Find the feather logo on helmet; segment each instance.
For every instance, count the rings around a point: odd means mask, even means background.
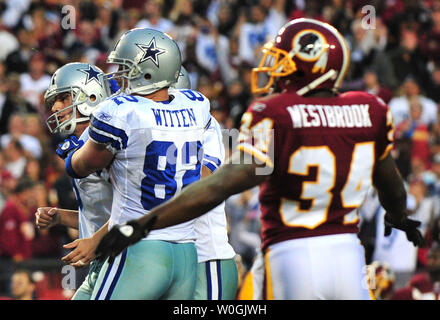
[[[140,44],[136,43],[137,47],[142,50],[143,54],[141,58],[138,63],[141,63],[150,60],[159,68],[159,60],[158,56],[166,52],[166,50],[162,48],[157,47],[155,37],[153,37],[149,43],[148,45]]]
[[[293,38],[292,43],[292,48],[295,48],[295,55],[299,58],[303,60],[308,62],[312,62],[318,60],[314,66],[312,70],[313,74],[319,71],[322,73],[325,71],[328,59],[328,48],[329,46],[323,34],[315,30],[311,29],[307,29],[300,32]]]

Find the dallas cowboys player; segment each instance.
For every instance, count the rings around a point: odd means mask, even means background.
[[[102,237],[108,230],[106,222],[110,216],[112,201],[112,187],[110,183],[108,171],[104,169],[81,179],[73,179],[73,185],[80,209],[75,211],[49,207],[39,208],[36,213],[36,224],[42,230],[58,223],[74,228],[79,229],[79,239],[64,246],[68,249],[74,249],[70,254],[63,258],[64,261],[76,267],[82,267],[90,263],[89,273],[84,282],[76,292],[73,299],[78,300],[89,300],[102,263],[94,259],[94,250]],[[68,152],[82,145],[89,138],[88,127],[91,112],[96,108],[98,104],[110,95],[109,81],[105,81],[105,75],[98,67],[84,63],[69,63],[60,68],[53,74],[50,86],[45,94],[45,101],[50,106],[53,113],[46,121],[51,132],[66,135],[74,134],[58,147],[57,154],[64,159]]]
[[[73,177],[80,178],[109,165],[114,197],[109,227],[143,216],[153,208],[169,199],[190,183],[199,180],[202,163],[202,153],[203,133],[210,123],[209,102],[202,94],[191,90],[174,90],[169,93],[168,88],[177,81],[181,66],[180,50],[175,42],[164,33],[150,29],[133,29],[123,35],[109,56],[108,63],[119,64],[119,70],[113,74],[125,94],[106,100],[93,112],[90,127],[90,139],[80,148],[67,157],[66,170]],[[195,244],[194,220],[185,223],[151,233],[136,245],[128,248],[101,269],[92,299],[192,299],[195,287],[197,264]]]
[[[236,253],[228,241],[227,228],[227,223],[225,213],[225,202],[212,210],[207,214],[198,218],[195,223],[196,239],[196,246],[198,257],[198,265],[196,287],[194,297],[195,300],[231,300],[235,299],[238,283],[238,269],[234,258]],[[211,175],[224,162],[225,154],[224,146],[222,142],[222,134],[220,126],[214,117],[212,118],[210,127],[205,133],[205,137],[203,145],[204,150],[202,172],[202,178]],[[173,88],[180,89],[191,88],[190,80],[186,69],[182,67],[178,80]]]

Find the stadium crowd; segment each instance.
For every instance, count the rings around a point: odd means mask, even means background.
[[[107,71],[113,67],[106,64],[107,55],[124,32],[135,27],[153,28],[170,34],[181,49],[183,65],[189,73],[192,87],[210,99],[212,114],[224,129],[238,129],[242,115],[253,98],[250,89],[251,70],[259,60],[261,47],[275,36],[280,27],[292,18],[309,17],[330,23],[344,35],[351,51],[350,68],[340,91],[363,90],[377,95],[389,105],[395,121],[395,146],[393,154],[409,191],[408,206],[422,223],[422,229],[428,241],[427,248],[417,249],[396,231],[389,237],[383,237],[383,215],[375,193],[371,192],[360,212],[361,216],[359,236],[366,249],[367,264],[377,260],[388,263],[396,276],[395,289],[403,288],[414,274],[426,271],[429,249],[439,237],[440,219],[440,119],[438,111],[440,100],[440,0],[399,0],[377,1],[355,0],[147,0],[7,0],[0,3],[0,296],[12,296],[10,282],[15,268],[31,261],[57,261],[68,252],[63,245],[78,236],[73,230],[59,226],[46,230],[35,229],[33,214],[38,207],[54,206],[76,210],[77,204],[69,177],[65,174],[63,161],[56,156],[55,150],[62,137],[50,135],[45,122],[49,114],[43,98],[53,72],[66,63],[80,61],[94,64]],[[241,257],[243,275],[249,268],[260,244],[259,231],[258,189],[253,189],[229,198],[227,205],[230,243]],[[42,289],[33,297],[43,299]],[[49,288],[57,285],[46,282]],[[39,270],[38,265],[31,268]]]

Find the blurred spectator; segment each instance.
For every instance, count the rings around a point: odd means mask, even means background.
[[[239,128],[242,114],[246,111],[250,97],[242,81],[236,79],[229,84],[227,88],[228,92],[229,102],[229,107],[230,109],[229,116],[233,121],[235,128]]]
[[[162,14],[162,1],[158,0],[150,0],[144,3],[144,18],[139,21],[136,25],[137,28],[146,28],[155,29],[161,31],[165,33],[169,33],[173,29],[174,25],[170,20],[163,17]]]
[[[17,37],[19,42],[19,48],[9,54],[6,58],[5,63],[7,66],[7,72],[9,73],[14,72],[19,73],[23,73],[28,72],[28,67],[29,61],[31,57],[34,52],[33,50],[37,45],[32,36],[32,33],[24,28],[20,28],[17,33]]]
[[[34,200],[33,193],[34,183],[27,179],[21,179],[17,185],[13,193],[9,196],[5,205],[0,214],[0,265],[2,277],[0,277],[3,283],[0,284],[0,292],[3,287],[3,292],[7,291],[9,284],[9,280],[12,273],[13,264],[22,260],[31,258],[32,254],[31,248],[32,244],[31,242],[34,237],[34,226],[30,219],[31,211],[34,206]]]
[[[229,46],[225,46],[223,50],[217,50],[220,71],[221,77],[223,81],[226,85],[230,84],[233,80],[237,79],[239,70],[240,60],[238,49],[238,38],[234,37],[229,39]]]
[[[63,51],[63,41],[64,36],[62,30],[62,26],[60,14],[50,11],[45,13],[46,26],[43,34],[38,38],[32,38],[33,41],[37,41],[38,45],[38,49],[46,56],[48,61],[47,70],[50,74],[54,72],[58,67],[53,68],[53,70],[49,70],[52,62],[57,62],[55,63],[60,64],[66,60],[67,56],[67,52]]]
[[[430,157],[431,159],[429,140],[429,133],[427,125],[422,122],[423,107],[417,97],[414,97],[409,100],[410,106],[410,112],[409,117],[401,122],[396,126],[395,133],[396,140],[407,139],[411,142],[411,149],[412,161],[417,158],[423,162],[426,168],[430,167]]]
[[[38,161],[38,160],[32,158],[27,161],[25,169],[24,175],[36,183],[40,181],[42,177],[42,173],[40,165]]]
[[[31,2],[31,0],[7,0],[5,1],[6,5],[6,9],[2,14],[1,18],[4,25],[9,28],[12,29],[17,26],[23,14],[29,9]]]
[[[381,51],[386,44],[386,40],[380,39],[376,39],[375,31],[371,29],[364,29],[363,23],[361,19],[357,19],[352,22],[351,27],[353,36],[350,40],[351,52],[351,62],[352,66],[351,77],[353,79],[360,79],[363,75],[366,70],[372,63],[377,51]]]
[[[428,77],[426,66],[426,60],[419,48],[419,43],[418,34],[413,30],[404,29],[401,33],[401,39],[398,47],[388,53],[395,76],[398,82],[400,83],[404,82],[407,77],[411,75],[424,86]]]
[[[12,175],[6,168],[6,160],[3,151],[0,150],[0,213],[3,208],[5,204],[7,198],[15,188],[16,186],[16,180]]]
[[[24,116],[20,114],[13,114],[9,120],[8,129],[8,133],[4,134],[0,136],[0,141],[1,147],[5,149],[13,139],[18,140],[25,151],[29,155],[38,159],[42,158],[42,148],[40,140],[36,137],[25,133],[25,129],[26,121]]]
[[[212,26],[208,20],[205,20],[200,23],[195,41],[195,48],[196,58],[202,67],[210,73],[212,78],[220,79],[221,72],[219,68],[220,60],[220,56],[221,56],[229,52],[229,41],[226,36],[219,34],[217,30]]]
[[[194,39],[196,35],[196,31],[195,26],[196,22],[199,17],[194,14],[194,10],[193,1],[189,0],[176,0],[173,8],[170,13],[170,20],[174,23],[174,27],[170,34],[177,43],[181,51],[182,55],[182,61],[187,64],[191,58],[195,58],[195,54],[193,57],[189,52],[191,50],[187,48],[191,46],[191,44],[194,48]],[[191,72],[191,68],[187,68],[188,72]],[[194,85],[193,81],[191,85]]]
[[[230,230],[229,240],[234,249],[242,258],[244,264],[247,269],[250,269],[253,261],[261,242],[259,235],[259,231],[260,227],[259,218],[258,188],[254,188],[237,195],[231,196],[226,202],[226,211],[229,222]]]
[[[435,212],[440,212],[440,153],[437,153],[433,156],[432,161],[432,165],[431,170],[434,175],[433,179],[434,177],[432,192],[433,197],[436,202],[435,206],[436,208]],[[440,239],[436,239],[436,241],[440,241]]]
[[[0,47],[0,61],[4,61],[9,54],[19,48],[19,43],[16,37],[10,32],[7,30],[0,19],[0,43],[2,44]]]
[[[440,103],[440,65],[436,66],[433,71],[432,71],[429,84],[426,89],[427,95],[428,98],[432,99],[435,103]]]
[[[352,19],[352,14],[351,10],[347,6],[345,0],[333,0],[323,8],[323,18],[327,21],[336,28],[337,28],[342,35],[346,35],[349,33],[350,23]]]
[[[19,181],[13,194],[8,197],[6,204],[1,213],[0,220],[0,252],[3,257],[8,257],[17,262],[25,259],[29,259],[32,255],[30,241],[34,238],[33,213],[36,204],[34,194],[35,183],[29,179],[24,178]]]
[[[261,47],[268,41],[273,39],[265,23],[267,13],[263,6],[259,5],[253,5],[250,10],[247,19],[243,12],[239,22],[240,29],[239,36],[239,56],[243,62],[245,62],[253,66],[257,63]]]
[[[391,16],[388,20],[389,33],[394,43],[398,43],[400,33],[402,29],[412,30],[421,34],[429,28],[430,24],[430,17],[429,13],[424,5],[425,1],[415,0],[405,0],[401,1],[395,1],[394,4],[395,5],[394,12],[395,14]]]
[[[434,124],[437,120],[438,115],[438,111],[437,104],[432,100],[421,94],[419,85],[417,81],[413,77],[409,77],[402,83],[402,95],[391,99],[389,106],[393,116],[395,126],[399,125],[403,121],[409,118],[410,108],[410,99],[416,97],[418,99],[422,107],[422,114],[420,120],[422,123],[428,126]]]
[[[4,150],[6,162],[5,168],[17,179],[20,179],[23,175],[26,165],[27,161],[25,155],[25,153],[21,144],[18,140],[12,139],[6,146]]]
[[[380,98],[387,104],[388,104],[391,99],[393,95],[392,91],[386,87],[382,86],[379,82],[377,76],[377,74],[372,70],[366,70],[363,77],[363,82],[365,87],[365,91],[374,95],[375,95]]]
[[[35,288],[35,282],[32,277],[32,275],[28,270],[20,269],[15,271],[12,277],[11,290],[12,300],[35,300],[36,298],[35,293],[36,295]]]
[[[84,20],[79,23],[78,29],[72,44],[67,46],[69,52],[83,52],[88,62],[94,65],[101,52],[108,51],[104,44],[99,37],[93,21]]]
[[[30,58],[29,65],[29,72],[21,74],[20,79],[21,95],[43,116],[45,115],[44,105],[42,96],[47,89],[49,85],[50,81],[50,76],[45,73],[46,63],[45,57],[40,53],[36,53]]]
[[[437,242],[435,242],[429,251],[428,256],[428,263],[426,268],[426,272],[424,272],[417,274],[412,278],[407,286],[401,289],[396,291],[391,299],[394,300],[440,300],[440,248]]]
[[[15,113],[25,113],[36,112],[32,105],[22,97],[20,90],[20,78],[19,74],[15,73],[11,73],[8,77],[6,88],[7,90],[5,95],[0,94],[0,134],[4,134],[8,132],[9,129],[8,126],[11,115]]]
[[[275,38],[280,28],[288,21],[284,11],[286,0],[260,0],[259,3],[267,13],[266,19],[265,20],[265,24],[268,31],[268,38],[271,40]]]
[[[232,3],[228,3],[224,1],[214,0],[216,1],[211,1],[210,5],[207,9],[207,17],[212,24],[218,31],[221,35],[229,36],[233,29],[236,21],[237,13],[235,7]]]
[[[440,63],[440,8],[434,9],[431,13],[432,22],[433,24],[431,28],[426,33],[422,33],[420,41],[420,48],[422,53],[431,61],[436,63]]]

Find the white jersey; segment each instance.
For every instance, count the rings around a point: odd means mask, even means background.
[[[113,203],[109,227],[139,218],[177,194],[187,185],[200,179],[203,151],[202,147],[204,130],[208,128],[211,120],[209,100],[198,92],[186,89],[184,90],[168,90],[172,101],[158,102],[139,96],[120,95],[106,100],[93,112],[90,128],[90,138],[98,143],[105,144],[115,156],[110,168],[110,174],[113,185]],[[145,240],[161,240],[179,242],[195,241],[194,220],[151,232]]]
[[[85,238],[90,237],[104,225],[108,220],[110,216],[112,203],[112,187],[110,180],[109,172],[105,169],[101,170],[81,179],[73,179],[73,186],[77,200],[79,209],[79,238]],[[79,139],[85,142],[89,139],[89,128],[86,128]]]
[[[236,255],[234,250],[228,241],[227,228],[227,224],[225,212],[225,201],[208,213],[196,219],[195,225],[196,235],[196,246],[199,263],[219,259],[231,259]],[[203,164],[213,172],[223,164],[225,156],[224,146],[222,140],[222,135],[220,126],[216,120],[212,117],[211,125],[205,133],[205,138],[203,146],[204,151]]]

